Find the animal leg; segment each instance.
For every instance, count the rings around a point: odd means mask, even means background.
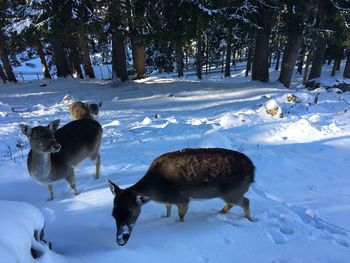
[[[244,217],[248,219],[249,221],[253,221],[252,220],[250,212],[250,203],[249,199],[243,196],[243,197],[239,203],[236,204],[240,206],[243,208],[244,212]]]
[[[187,213],[189,205],[188,207],[188,203],[183,203],[185,204],[177,204],[179,218],[181,223],[182,222],[184,221],[185,214]]]
[[[99,179],[100,175],[100,154],[98,153],[95,159],[96,169],[96,180]]]
[[[166,204],[166,217],[170,217],[171,215],[171,204]]]
[[[76,187],[76,185],[74,171],[72,168],[71,171],[70,170],[68,177],[67,175],[66,179],[73,191],[75,195],[78,195],[79,193]]]
[[[228,202],[227,202],[223,209],[220,210],[219,213],[226,214],[234,205]]]
[[[100,175],[100,155],[98,151],[94,153],[90,156],[91,160],[95,161],[96,167],[96,175],[95,173],[96,177],[95,178],[96,180],[99,179]]]
[[[50,198],[47,200],[50,201],[54,199],[53,186],[52,184],[48,184],[48,190],[50,194]]]

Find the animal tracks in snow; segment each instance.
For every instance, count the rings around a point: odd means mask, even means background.
[[[285,214],[275,211],[267,211],[266,214],[266,220],[267,222],[266,231],[271,240],[276,244],[282,244],[286,243],[289,238],[289,236],[293,234],[295,232],[292,225],[288,221]]]
[[[321,239],[330,240],[336,244],[340,245],[344,247],[350,247],[349,242],[345,239],[349,239],[349,234],[346,230],[334,225],[319,217],[310,210],[300,207],[293,205],[287,205],[288,209],[298,216],[299,220],[306,225],[308,230],[309,235],[313,238]]]
[[[272,242],[279,245],[283,245],[293,238],[303,237],[313,240],[326,240],[330,241],[334,244],[347,248],[350,248],[350,235],[349,231],[338,226],[332,224],[320,217],[310,209],[294,204],[289,204],[274,196],[260,186],[256,184],[251,188],[257,195],[267,200],[272,202],[277,205],[272,206],[265,211],[263,215],[262,222],[265,226],[265,231]]]

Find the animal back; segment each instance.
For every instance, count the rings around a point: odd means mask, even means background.
[[[51,155],[57,162],[71,163],[74,165],[79,163],[90,155],[92,152],[97,151],[100,145],[102,137],[102,128],[100,124],[96,121],[91,119],[79,119],[71,122],[62,127],[55,132],[55,137],[58,143],[61,144],[61,150],[58,152]]]
[[[168,153],[157,158],[152,164],[149,170],[150,173],[155,173],[174,185],[186,187],[195,187],[206,186],[215,187],[228,186],[233,187],[236,185],[240,185],[242,181],[247,181],[250,183],[254,181],[254,165],[248,157],[242,153],[225,149],[215,148],[201,148],[199,149],[186,149],[179,151]]]

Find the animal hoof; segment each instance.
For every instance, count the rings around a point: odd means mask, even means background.
[[[257,222],[258,220],[258,219],[250,217],[245,217],[248,221],[253,222]]]

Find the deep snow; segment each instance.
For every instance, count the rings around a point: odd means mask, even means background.
[[[39,208],[45,219],[45,239],[53,243],[53,251],[47,250],[39,262],[89,262],[316,262],[350,263],[350,185],[349,174],[350,152],[350,94],[322,88],[313,92],[300,88],[286,89],[275,83],[265,84],[250,81],[241,77],[224,79],[219,76],[213,76],[200,82],[190,78],[179,79],[154,77],[115,86],[107,81],[57,80],[45,83],[37,81],[0,86],[0,199],[26,202]],[[128,244],[120,248],[115,241],[115,223],[111,215],[113,198],[106,181],[108,177],[123,187],[133,184],[144,174],[150,164],[158,155],[186,147],[222,147],[242,151],[253,160],[256,167],[256,180],[247,194],[251,202],[251,212],[255,222],[249,222],[243,218],[243,211],[238,207],[223,215],[217,213],[225,204],[219,199],[191,202],[184,223],[179,223],[175,208],[171,218],[164,218],[165,206],[151,202],[144,206]],[[74,196],[67,183],[62,181],[54,185],[56,200],[47,202],[48,193],[47,188],[36,183],[29,177],[26,165],[28,141],[20,132],[19,124],[44,125],[60,117],[62,125],[70,121],[68,106],[72,100],[83,100],[89,102],[104,101],[100,114],[100,121],[104,128],[103,140],[101,148],[101,179],[94,180],[94,162],[87,161],[76,168],[77,187],[81,194]],[[283,113],[283,118],[273,117],[265,112],[271,105]],[[12,236],[0,237],[0,252],[9,240],[15,240]],[[291,94],[297,96],[297,103],[287,102]],[[26,253],[19,246],[16,253],[22,256]],[[16,144],[25,145],[23,151]],[[5,226],[1,222],[0,231]],[[1,254],[0,262],[4,262]]]

